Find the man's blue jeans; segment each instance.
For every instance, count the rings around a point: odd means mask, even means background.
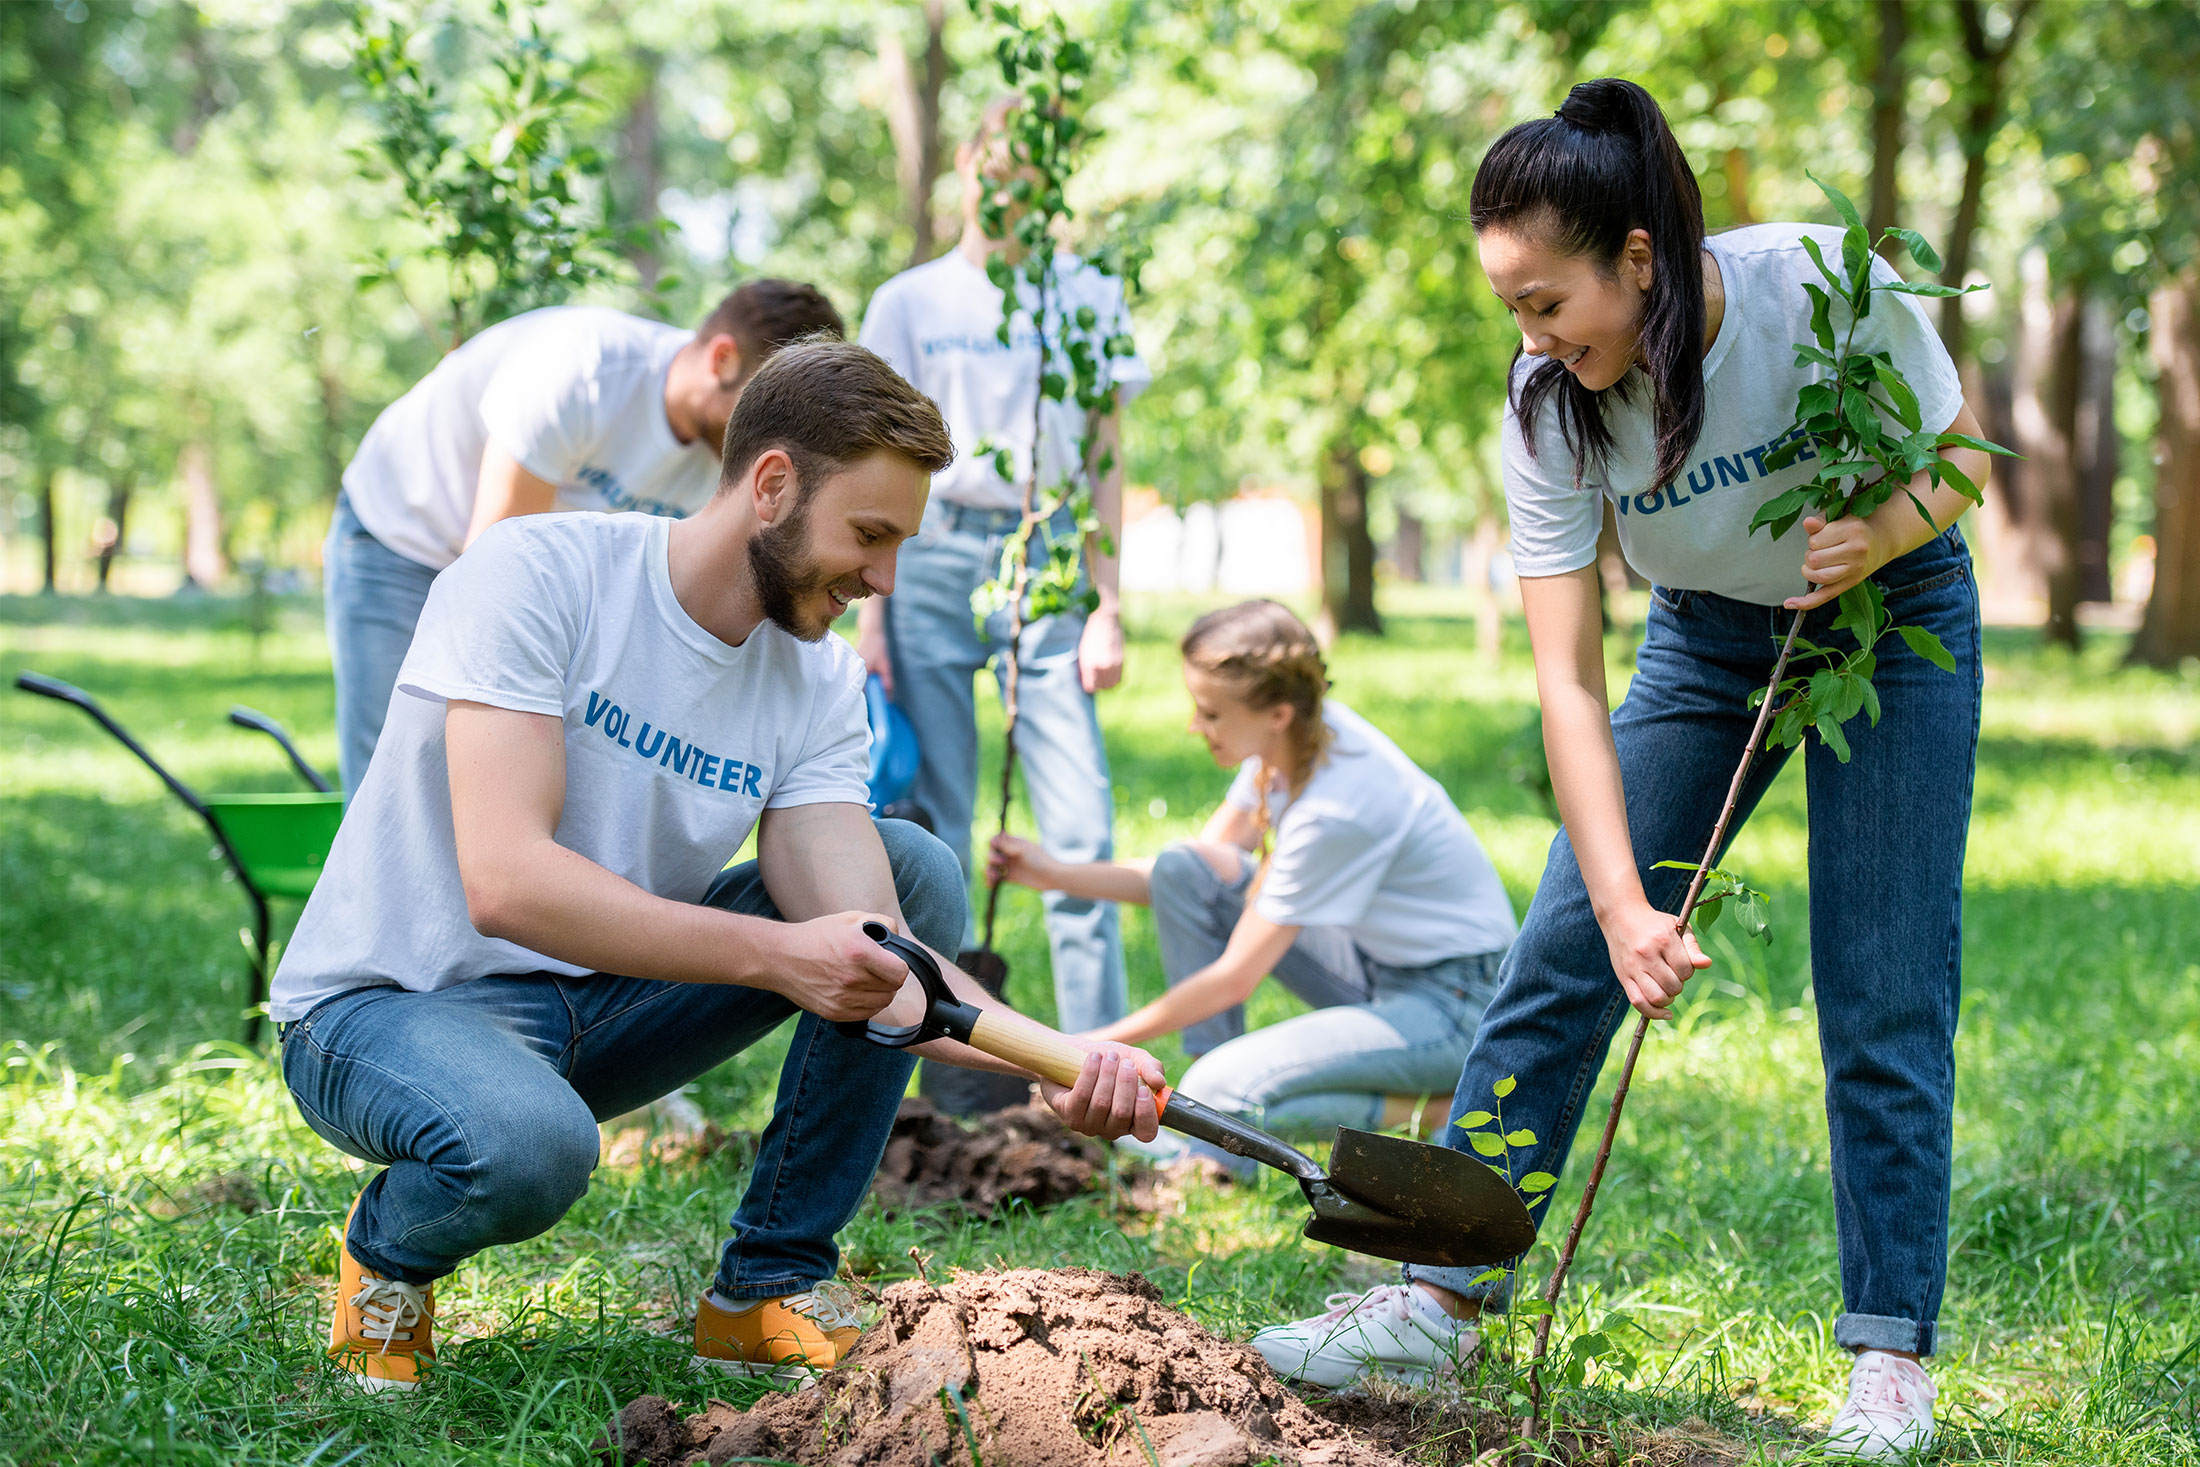
[[[931,818],[936,832],[969,871],[978,770],[974,676],[1008,647],[1009,617],[1005,609],[989,618],[980,634],[970,598],[999,568],[1003,540],[1018,516],[933,503],[920,534],[900,550],[895,590],[885,605],[895,699],[911,721],[922,757],[912,796]],[[1077,659],[1085,619],[1061,614],[1025,626],[1021,640],[1018,753],[1027,794],[1046,850],[1066,862],[1112,859],[1112,795],[1106,754],[1092,697],[1083,688]],[[1053,892],[1044,897],[1059,1027],[1072,1033],[1093,1029],[1122,1017],[1129,1007],[1116,905]]]
[[[1826,1079],[1835,1220],[1844,1306],[1834,1336],[1843,1347],[1932,1352],[1946,1275],[1956,1028],[1960,985],[1961,885],[1983,682],[1976,591],[1961,533],[1952,529],[1878,573],[1892,618],[1936,633],[1958,664],[1953,676],[1922,660],[1891,634],[1877,648],[1881,721],[1846,724],[1853,757],[1844,765],[1812,735],[1804,756],[1809,825],[1811,972]],[[1650,867],[1658,859],[1695,860],[1713,827],[1754,717],[1747,699],[1766,682],[1791,613],[1701,592],[1656,589],[1635,679],[1613,722],[1634,848],[1649,901],[1677,911],[1690,873]],[[1519,1085],[1503,1102],[1506,1126],[1534,1131],[1540,1142],[1512,1156],[1516,1173],[1561,1170],[1616,1028],[1630,1016],[1566,834],[1562,830],[1454,1094],[1454,1116],[1488,1106],[1493,1084],[1512,1074]],[[1504,1289],[1470,1285],[1483,1270],[1415,1268],[1408,1275],[1501,1303]],[[1755,807],[1790,750],[1762,753],[1743,792],[1736,825]],[[1853,638],[1829,629],[1836,607],[1811,612],[1802,635],[1822,645],[1854,648]]]
[[[390,550],[365,529],[340,492],[323,555],[325,615],[334,673],[341,784],[347,797],[356,792],[377,741],[397,678],[437,571]]]
[[[386,1167],[364,1189],[348,1233],[349,1250],[367,1269],[408,1283],[431,1283],[483,1248],[535,1236],[554,1224],[585,1192],[598,1157],[598,1121],[637,1108],[700,1076],[795,1016],[796,1027],[747,1191],[733,1217],[714,1286],[728,1298],[771,1297],[803,1289],[837,1272],[836,1233],[852,1218],[867,1191],[915,1062],[908,1053],[849,1038],[775,994],[750,987],[539,973],[481,978],[424,994],[378,985],[331,998],[283,1030],[284,1076],[307,1123],[340,1150]],[[941,844],[913,824],[881,821],[901,909],[918,940],[950,952],[966,921],[966,890],[955,861]],[[723,873],[704,900],[728,911],[778,918],[753,861]]]

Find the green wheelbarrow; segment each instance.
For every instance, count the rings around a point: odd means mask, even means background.
[[[14,679],[18,689],[66,702],[82,710],[142,761],[207,826],[220,852],[251,900],[255,925],[246,936],[250,960],[245,1041],[256,1044],[267,990],[271,929],[269,897],[305,900],[318,879],[341,820],[344,799],[315,768],[301,756],[285,730],[265,713],[234,705],[227,715],[233,724],[265,733],[278,743],[310,791],[295,793],[243,794],[201,797],[168,771],[91,697],[76,686],[27,670]]]

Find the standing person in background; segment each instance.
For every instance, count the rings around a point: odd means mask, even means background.
[[[990,106],[976,136],[957,151],[965,224],[956,250],[887,281],[871,299],[858,337],[940,406],[957,448],[956,463],[936,478],[922,533],[905,550],[896,593],[861,605],[860,654],[912,722],[923,761],[911,794],[968,872],[977,780],[974,676],[991,658],[1021,657],[1019,750],[1027,790],[1045,846],[1066,862],[1104,861],[1112,857],[1112,794],[1093,694],[1120,681],[1123,652],[1115,560],[1098,537],[1087,538],[1084,560],[1098,604],[1088,617],[1058,615],[1031,622],[1013,650],[1005,609],[975,626],[971,596],[998,572],[1002,541],[1020,521],[1021,489],[995,473],[990,456],[973,451],[982,442],[1008,449],[1022,473],[1031,466],[1040,366],[1037,330],[1027,310],[1017,318],[1011,346],[999,344],[1003,294],[985,274],[988,255],[1014,245],[987,237],[979,215],[986,194],[1014,178],[1004,129],[1013,100]],[[1128,1005],[1117,913],[1113,903],[1054,891],[1045,897],[1059,1024],[1072,1032],[1094,1029],[1121,1017]],[[1120,283],[1073,259],[1062,271],[1064,300],[1048,305],[1050,334],[1081,306],[1128,331]],[[1078,470],[1074,449],[1087,428],[1075,403],[1047,403],[1037,445],[1041,490],[1060,485]],[[1111,542],[1122,526],[1119,414],[1096,423],[1089,450],[1095,461],[1112,454],[1111,467],[1095,478],[1093,509]],[[1132,355],[1113,364],[1124,403],[1151,380],[1144,361]],[[1066,510],[1031,541],[1043,555],[1043,535],[1076,532]]]
[[[533,311],[492,326],[467,341],[376,419],[345,472],[324,554],[326,616],[336,683],[340,769],[347,799],[358,791],[379,735],[395,682],[432,582],[488,525],[512,516],[558,510],[640,511],[680,518],[700,508],[715,493],[724,428],[745,382],[780,346],[817,332],[844,337],[843,319],[819,290],[804,284],[766,278],[727,295],[694,332],[600,307],[556,307]]]
[[[1083,1038],[1136,1044],[1179,1030],[1195,1062],[1177,1087],[1181,1093],[1282,1135],[1326,1140],[1337,1125],[1376,1129],[1408,1124],[1424,1109],[1443,1111],[1516,927],[1509,899],[1494,867],[1445,790],[1370,722],[1327,695],[1326,667],[1313,634],[1282,604],[1258,599],[1213,612],[1196,622],[1180,643],[1194,731],[1235,778],[1198,839],[1171,844],[1150,860],[1068,864],[1021,837],[996,837],[988,870],[1027,886],[1151,906],[1169,988],[1161,998]],[[1242,1005],[1268,974],[1317,1011],[1246,1033]],[[1251,1164],[1208,1146],[1167,1137],[1149,1155],[1201,1154],[1241,1170]]]
[[[1503,474],[1554,787],[1564,824],[1456,1089],[1455,1118],[1513,1075],[1503,1119],[1537,1138],[1508,1156],[1515,1173],[1560,1173],[1616,1030],[1629,1011],[1664,1020],[1687,980],[1712,962],[1675,917],[1690,876],[1652,863],[1697,852],[1717,819],[1785,630],[1798,610],[1813,644],[1853,650],[1835,598],[1870,577],[1896,622],[1932,631],[1957,664],[1951,676],[1892,638],[1878,653],[1876,721],[1852,725],[1846,762],[1817,740],[1802,752],[1809,810],[1810,952],[1830,1130],[1830,1187],[1842,1302],[1831,1337],[1855,1359],[1827,1444],[1837,1455],[1899,1461],[1932,1446],[1934,1389],[1919,1360],[1934,1351],[1947,1270],[1963,870],[1983,684],[1978,607],[1969,554],[1955,523],[1970,501],[1922,473],[1870,515],[1801,521],[1802,536],[1777,540],[1748,530],[1758,506],[1813,476],[1811,461],[1768,470],[1764,453],[1790,434],[1799,390],[1826,372],[1796,358],[1812,327],[1804,283],[1820,279],[1804,242],[1838,253],[1841,231],[1793,222],[1756,225],[1707,239],[1697,182],[1655,99],[1634,83],[1608,78],[1577,85],[1554,117],[1516,126],[1494,144],[1473,179],[1470,216],[1484,273],[1523,335],[1503,422]],[[1508,1286],[1477,1269],[1409,1267],[1410,1284],[1382,1286],[1317,1318],[1261,1332],[1254,1344],[1293,1374],[1336,1366],[1338,1375],[1457,1356],[1480,1309],[1505,1307]],[[1883,293],[1853,326],[1855,351],[1887,353],[1914,388],[1926,426],[1976,436],[1979,430],[1948,352],[1912,296]],[[1635,676],[1618,711],[1608,705],[1595,561],[1602,498],[1619,502],[1625,555],[1654,585]],[[1794,751],[1774,747],[1756,759],[1735,811],[1738,830]],[[1954,447],[1942,451],[1977,485],[1987,481],[1986,454]]]

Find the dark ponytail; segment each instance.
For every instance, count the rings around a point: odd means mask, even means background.
[[[1640,344],[1653,390],[1657,485],[1669,484],[1682,470],[1704,420],[1702,361],[1705,308],[1700,257],[1705,235],[1700,190],[1656,101],[1641,86],[1607,77],[1575,85],[1554,117],[1515,126],[1494,144],[1476,172],[1470,195],[1470,224],[1478,234],[1490,228],[1527,232],[1565,255],[1588,257],[1605,273],[1615,270],[1630,230],[1644,228],[1652,241],[1653,279],[1644,302]],[[1576,485],[1590,460],[1602,465],[1612,445],[1600,394],[1585,388],[1556,361],[1544,361],[1520,385],[1511,403],[1531,455],[1536,447],[1535,425],[1546,400],[1555,397],[1562,437],[1573,454]],[[1624,396],[1635,389],[1625,376],[1614,388]]]

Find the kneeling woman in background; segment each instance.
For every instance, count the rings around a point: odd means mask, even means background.
[[[1499,961],[1517,930],[1509,900],[1489,859],[1442,787],[1369,722],[1326,695],[1326,668],[1313,635],[1286,607],[1260,599],[1210,613],[1180,643],[1193,711],[1190,728],[1237,777],[1198,839],[1171,845],[1149,861],[1061,863],[1033,842],[1003,835],[992,844],[991,873],[1036,889],[1152,906],[1169,991],[1122,1020],[1083,1037],[1135,1043],[1181,1030],[1194,1063],[1179,1087],[1183,1093],[1281,1134],[1325,1137],[1337,1124],[1370,1129],[1406,1123],[1427,1096],[1440,1116],[1495,985]],[[1242,1004],[1268,974],[1317,1010],[1246,1034]]]

